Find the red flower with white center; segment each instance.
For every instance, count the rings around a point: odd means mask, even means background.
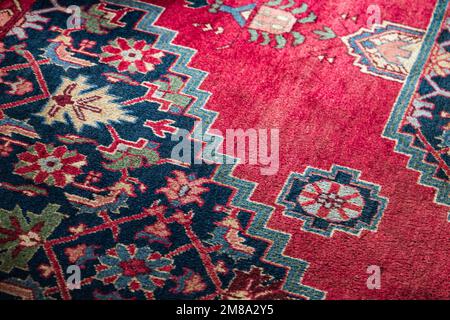
[[[303,189],[297,199],[303,210],[312,215],[333,222],[342,222],[359,217],[362,213],[365,203],[364,199],[357,188],[331,181],[322,180],[306,185]]]
[[[20,162],[16,164],[14,173],[25,177],[26,178],[33,179],[36,184],[45,183],[51,186],[63,187],[72,182],[75,176],[82,173],[81,167],[86,165],[86,157],[74,151],[69,151],[66,146],[59,146],[55,148],[52,144],[48,145],[38,142],[32,146],[25,152],[18,155]]]
[[[192,176],[188,176],[182,171],[176,170],[171,173],[175,175],[175,178],[167,177],[167,186],[156,190],[156,193],[164,193],[171,203],[175,206],[186,205],[184,204],[194,203],[194,202],[201,206],[203,205],[204,201],[200,195],[210,190],[206,187],[203,187],[202,184],[209,181],[204,178],[196,179]]]
[[[112,65],[119,71],[122,72],[127,71],[131,73],[139,72],[144,74],[155,69],[155,65],[162,63],[161,58],[165,55],[162,51],[154,49],[143,40],[125,39],[119,37],[108,45],[101,48],[102,52],[100,62]]]

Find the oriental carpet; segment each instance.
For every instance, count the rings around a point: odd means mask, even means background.
[[[321,0],[46,0],[38,1],[4,0],[0,6],[0,299],[450,299],[450,240],[450,9],[447,0],[349,0],[343,1]],[[231,140],[218,134],[229,129],[263,132],[275,128],[270,151],[279,150],[274,169],[267,173],[261,163],[251,163],[223,146]],[[190,141],[181,161],[173,152],[182,137]],[[201,151],[211,140],[215,148],[209,154]]]

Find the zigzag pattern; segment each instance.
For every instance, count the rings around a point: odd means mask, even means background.
[[[419,183],[423,185],[432,187],[437,190],[435,201],[441,204],[450,206],[450,184],[446,182],[433,177],[436,167],[425,162],[426,152],[413,147],[413,137],[409,135],[399,132],[400,125],[407,109],[414,94],[422,73],[422,71],[427,61],[433,45],[441,27],[449,1],[447,0],[439,0],[437,5],[431,22],[424,39],[421,51],[397,99],[392,112],[383,132],[383,136],[392,140],[396,141],[395,151],[410,156],[408,163],[408,168],[418,171],[420,174]]]
[[[220,165],[215,175],[214,180],[232,187],[237,191],[231,203],[238,207],[255,212],[255,218],[248,230],[250,235],[262,238],[272,242],[265,259],[270,262],[287,267],[289,271],[283,289],[306,297],[310,299],[325,299],[326,292],[302,284],[301,280],[308,267],[308,262],[283,255],[284,250],[288,243],[290,235],[267,228],[266,225],[274,208],[263,204],[248,200],[256,187],[256,183],[236,178],[232,176],[235,165]],[[173,66],[172,70],[192,77],[181,92],[198,97],[187,113],[202,119],[202,132],[194,130],[194,140],[200,133],[205,137],[209,138],[216,137],[207,133],[217,116],[217,112],[205,109],[210,93],[198,89],[201,84],[206,77],[208,73],[187,66],[196,51],[172,43],[178,32],[153,25],[164,9],[155,5],[141,2],[134,2],[133,7],[148,12],[136,25],[140,31],[154,33],[160,35],[154,46],[158,49],[171,51],[181,56]],[[125,6],[130,6],[125,0],[108,0],[108,3]],[[215,159],[204,159],[213,161]]]

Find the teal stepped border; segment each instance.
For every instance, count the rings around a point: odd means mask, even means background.
[[[285,256],[283,252],[291,237],[287,234],[269,229],[266,225],[274,209],[273,207],[248,200],[256,187],[256,183],[233,177],[232,173],[236,164],[232,165],[219,165],[213,179],[218,182],[227,185],[236,189],[236,193],[231,203],[237,207],[255,212],[255,217],[248,230],[249,235],[269,240],[270,244],[265,259],[269,262],[285,267],[289,270],[283,289],[310,299],[325,299],[326,292],[302,284],[301,282],[308,265],[306,261]],[[198,89],[208,73],[187,66],[196,50],[176,45],[172,43],[177,34],[177,32],[153,24],[163,12],[164,8],[151,4],[138,1],[122,0],[107,0],[107,2],[116,5],[134,8],[146,12],[142,19],[135,25],[138,30],[155,34],[159,36],[157,40],[153,46],[158,49],[172,52],[180,56],[172,67],[173,71],[189,76],[190,79],[182,91],[183,93],[194,96],[197,98],[189,110],[190,115],[198,117],[202,120],[201,132],[194,130],[193,139],[201,133],[204,139],[222,139],[219,137],[211,135],[207,132],[217,117],[217,112],[204,109],[211,93]],[[204,160],[215,160],[212,158]]]
[[[413,138],[409,135],[398,132],[403,118],[417,87],[425,65],[442,25],[448,5],[449,0],[438,0],[432,20],[425,35],[420,52],[402,89],[397,99],[384,130],[383,136],[392,140],[396,141],[395,151],[410,156],[408,163],[408,168],[420,172],[419,183],[426,186],[434,187],[437,191],[435,202],[445,205],[450,206],[450,184],[446,182],[433,177],[436,167],[425,162],[426,152],[413,147]]]

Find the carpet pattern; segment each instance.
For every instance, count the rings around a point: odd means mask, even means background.
[[[449,122],[450,32],[448,1],[380,1],[384,19],[368,28],[366,21],[368,1],[335,3],[328,1],[227,1],[187,0],[183,1],[87,0],[80,4],[68,1],[4,1],[0,7],[0,237],[0,299],[449,299],[450,126]],[[241,162],[218,147],[223,139],[213,131],[231,128],[280,128],[280,166],[274,175],[262,175],[259,167]],[[172,153],[182,135],[188,133],[190,162],[174,159]],[[374,291],[366,285],[368,265],[382,268],[381,287]],[[215,141],[217,149],[195,162],[204,141]],[[72,288],[68,281],[74,267],[82,274],[78,288]],[[230,163],[215,163],[222,154]]]

